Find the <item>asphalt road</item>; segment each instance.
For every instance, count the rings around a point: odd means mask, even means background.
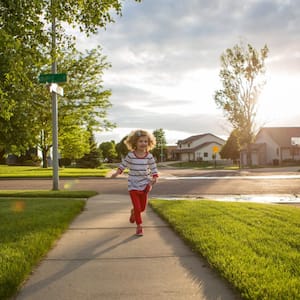
[[[279,168],[234,171],[216,170],[212,170],[208,171],[204,170],[176,169],[172,168],[161,168],[159,181],[153,189],[151,193],[151,197],[160,196],[191,196],[212,195],[232,195],[255,194],[285,194],[300,195],[300,172],[298,172],[299,167],[286,169]],[[59,178],[59,189],[86,190],[94,190],[100,193],[107,194],[122,194],[127,193],[127,177],[122,175],[116,179],[106,178],[92,178],[67,179]],[[30,189],[35,190],[52,189],[52,179],[0,179],[0,190],[7,190],[13,189],[18,190]]]

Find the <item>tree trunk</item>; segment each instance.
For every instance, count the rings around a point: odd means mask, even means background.
[[[5,164],[6,162],[6,160],[4,156],[6,152],[5,149],[1,149],[0,152],[0,164]]]
[[[47,168],[48,166],[47,156],[48,150],[44,148],[42,150],[42,166],[43,168]]]
[[[252,167],[252,161],[251,148],[251,144],[248,144],[247,147],[247,163],[248,167]]]

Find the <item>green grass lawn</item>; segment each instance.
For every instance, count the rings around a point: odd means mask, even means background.
[[[32,270],[47,253],[55,242],[68,227],[70,223],[83,209],[85,205],[84,199],[95,194],[94,192],[74,191],[63,191],[59,192],[55,191],[22,191],[10,192],[1,191],[0,198],[0,299],[8,299],[15,294],[23,282],[30,274]]]
[[[213,268],[239,291],[243,299],[300,299],[300,209],[295,207],[279,205],[245,203],[223,202],[204,200],[199,201],[183,200],[162,200],[156,199],[149,202],[155,211],[165,219],[174,229],[191,247],[195,251],[206,259]]]
[[[197,169],[219,169],[238,170],[239,168],[239,166],[235,165],[226,165],[218,163],[215,164],[214,162],[210,161],[192,161],[190,162],[181,162],[169,163],[169,167],[170,166],[177,168]]]
[[[12,166],[0,165],[0,178],[48,178],[52,177],[53,172],[52,168],[46,168],[27,166]],[[59,176],[62,177],[105,177],[107,173],[111,170],[110,168],[96,169],[72,168],[59,168]]]

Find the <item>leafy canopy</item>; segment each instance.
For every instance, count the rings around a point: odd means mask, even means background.
[[[260,93],[265,83],[263,76],[265,72],[265,60],[267,57],[269,51],[266,45],[259,51],[258,51],[249,44],[245,47],[237,44],[231,49],[227,49],[221,56],[221,69],[219,75],[222,82],[223,88],[215,92],[214,98],[218,107],[222,109],[229,122],[238,133],[239,143],[243,145],[251,143],[253,138],[256,124],[255,119],[257,111],[257,104]]]
[[[42,138],[49,137],[50,127],[48,123],[51,109],[49,93],[44,87],[38,84],[37,79],[39,74],[45,71],[49,72],[52,59],[51,46],[52,37],[51,30],[51,23],[55,17],[57,28],[57,47],[55,57],[63,66],[59,67],[63,72],[70,67],[74,67],[75,62],[72,57],[65,57],[66,49],[75,50],[74,36],[68,36],[63,29],[63,24],[68,24],[79,29],[87,35],[96,33],[101,27],[105,27],[107,23],[114,22],[114,16],[121,15],[123,1],[115,0],[100,1],[96,0],[20,0],[16,1],[0,1],[0,135],[0,148],[12,153],[23,152],[31,146],[36,144],[40,137],[40,130],[44,130]],[[83,82],[85,89],[79,88],[80,83],[73,82],[67,87],[78,89],[71,94],[73,104],[77,101],[77,114],[74,109],[71,114],[73,118],[81,117],[75,125],[80,129],[84,123],[91,127],[107,128],[112,125],[106,118],[106,111],[110,104],[108,100],[111,91],[99,90],[103,87],[98,75],[103,75],[103,70],[108,66],[103,60],[94,67],[86,68],[87,64],[102,58],[96,57],[100,49],[96,49],[86,56],[81,55],[77,62],[77,67],[73,72],[69,69],[70,75],[76,77],[76,80],[82,80],[84,75],[91,82]],[[90,107],[99,105],[95,112]],[[79,114],[79,107],[83,109],[83,113]],[[103,64],[100,71],[98,65]],[[75,72],[83,72],[82,76]],[[64,137],[64,141],[72,139]],[[51,140],[47,147],[51,147]]]

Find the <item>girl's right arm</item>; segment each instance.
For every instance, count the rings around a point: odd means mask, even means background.
[[[123,173],[123,172],[126,168],[128,165],[129,157],[127,153],[127,157],[126,155],[125,159],[123,159],[118,168],[111,176],[111,178],[115,178],[119,175]]]

